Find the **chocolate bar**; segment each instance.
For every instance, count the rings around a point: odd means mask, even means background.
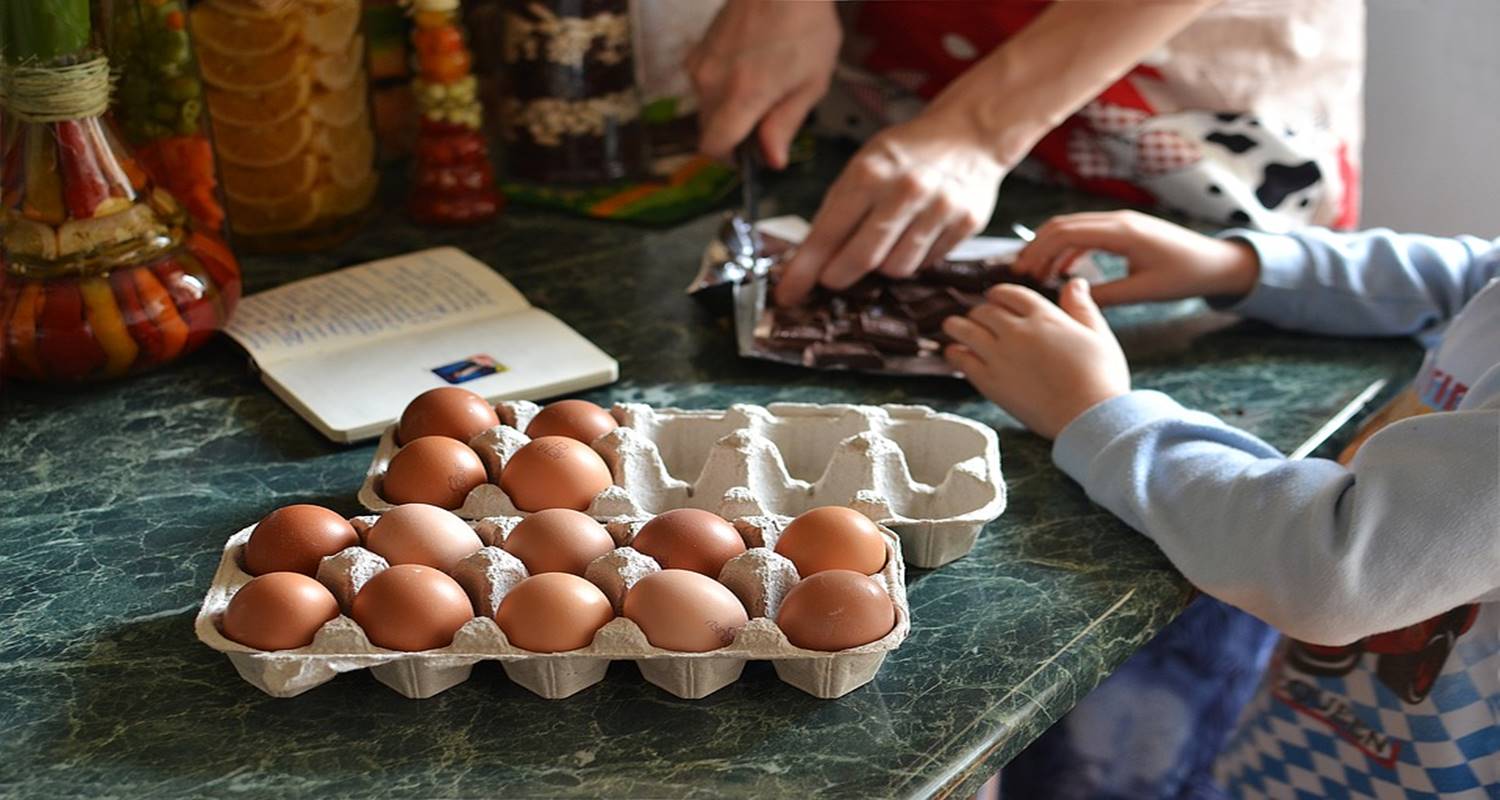
[[[810,345],[804,352],[804,364],[815,367],[840,367],[852,369],[879,369],[885,366],[885,359],[875,347],[861,342],[823,342]]]
[[[990,265],[979,261],[943,261],[925,270],[924,274],[933,281],[940,284],[972,292],[981,292],[994,283],[989,279]]]
[[[919,349],[916,339],[917,331],[910,320],[897,317],[880,315],[873,310],[868,310],[858,315],[856,327],[858,337],[873,345],[882,351],[909,355],[917,353]]]

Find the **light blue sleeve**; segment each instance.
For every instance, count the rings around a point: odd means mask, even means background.
[[[1053,460],[1100,504],[1155,541],[1173,563],[1199,589],[1258,616],[1294,638],[1321,644],[1341,644],[1415,623],[1465,603],[1493,597],[1500,585],[1500,373],[1480,383],[1488,388],[1488,397],[1469,396],[1463,410],[1417,417],[1392,424],[1368,439],[1349,468],[1328,460],[1290,461],[1264,442],[1205,413],[1186,410],[1164,394],[1140,390],[1099,404],[1071,423],[1054,442]]]
[[[1258,255],[1262,270],[1255,290],[1227,310],[1286,328],[1325,334],[1353,336],[1415,336],[1428,338],[1454,317],[1470,298],[1500,273],[1500,240],[1490,242],[1474,237],[1447,238],[1397,234],[1385,229],[1342,234],[1322,229],[1309,229],[1297,233],[1281,235],[1233,229],[1219,236],[1246,241]]]

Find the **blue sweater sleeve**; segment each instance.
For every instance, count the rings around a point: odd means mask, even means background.
[[[1330,460],[1289,461],[1266,443],[1207,414],[1186,410],[1161,393],[1138,391],[1101,403],[1071,423],[1054,442],[1053,460],[1097,502],[1155,541],[1183,575],[1203,591],[1255,614],[1294,638],[1320,644],[1344,644],[1371,634],[1413,624],[1467,602],[1493,598],[1500,582],[1500,369],[1489,376],[1487,398],[1471,395],[1463,410],[1397,421],[1368,439],[1348,468]]]
[[[1500,244],[1473,237],[1446,238],[1396,234],[1386,229],[1349,234],[1311,229],[1285,236],[1242,230],[1227,231],[1220,236],[1245,241],[1256,251],[1262,270],[1255,290],[1227,310],[1286,328],[1326,334],[1352,336],[1414,336],[1430,338],[1500,271]]]

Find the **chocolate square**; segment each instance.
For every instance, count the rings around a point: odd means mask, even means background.
[[[927,299],[942,292],[942,288],[911,281],[892,282],[886,289],[887,296],[897,304],[909,306]]]
[[[979,261],[944,261],[927,269],[925,273],[933,282],[972,292],[981,292],[990,285],[987,265]]]
[[[765,341],[768,347],[779,350],[801,350],[813,343],[824,341],[826,337],[826,316],[820,312],[804,308],[778,309],[773,312],[771,330]]]
[[[918,352],[918,345],[916,341],[917,332],[913,323],[906,319],[888,316],[879,316],[868,311],[859,316],[857,322],[859,337],[882,351],[909,355]]]
[[[968,307],[956,291],[948,290],[932,296],[924,300],[910,305],[906,309],[909,315],[917,324],[920,330],[924,332],[940,330],[943,322],[947,317],[967,313]]]
[[[853,369],[878,369],[884,367],[885,360],[878,350],[868,344],[860,342],[828,342],[812,344],[804,351],[804,361],[808,366],[819,367],[841,367]]]

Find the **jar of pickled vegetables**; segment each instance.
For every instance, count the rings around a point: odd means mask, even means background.
[[[459,0],[413,0],[413,41],[417,74],[412,86],[420,111],[412,190],[407,207],[416,221],[429,224],[471,224],[493,217],[500,209],[501,199],[496,189],[483,128],[483,112],[478,96],[478,83],[472,68],[472,57],[463,28]]]
[[[223,233],[225,218],[202,93],[188,31],[186,0],[97,0],[106,53],[118,76],[112,112],[138,162],[156,184],[167,189],[184,207],[199,229]]]
[[[307,250],[330,246],[352,234],[376,191],[375,142],[370,118],[360,0],[202,0],[191,7],[190,29],[197,53],[232,230],[236,242],[257,250]]]
[[[505,15],[503,56],[507,75],[507,96],[501,116],[509,177],[544,184],[603,183],[646,174],[647,150],[636,84],[628,0],[510,0]]]
[[[241,292],[239,266],[212,224],[201,226],[164,184],[154,179],[106,116],[110,103],[110,63],[97,46],[88,0],[50,0],[46,3],[7,3],[0,7],[0,96],[3,100],[3,128],[0,132],[0,228],[0,334],[4,374],[25,379],[64,382],[116,377],[170,361],[198,347],[226,322]],[[202,218],[212,222],[214,217],[205,207]]]

